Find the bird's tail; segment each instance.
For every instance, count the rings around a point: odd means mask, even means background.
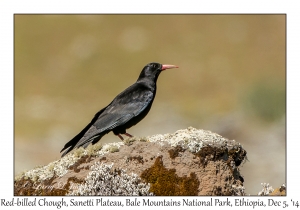
[[[81,147],[85,148],[90,144],[94,145],[96,143],[107,133],[101,133],[89,138],[84,138],[84,137],[78,141],[77,139],[74,138],[66,144],[64,148],[61,151],[65,150],[61,157],[63,157],[67,154],[74,149]],[[75,141],[76,139],[77,141]],[[68,146],[69,144],[69,148]]]
[[[103,109],[96,113],[95,115],[89,124],[79,133],[72,139],[69,142],[68,141],[60,152],[61,153],[62,151],[67,150],[62,154],[62,158],[64,156],[68,153],[75,148],[82,146],[83,145],[78,146],[78,145],[82,140],[83,137],[84,139],[84,135],[92,128],[94,123],[95,123],[99,116],[105,109],[104,107]],[[96,136],[98,135],[98,141],[100,140],[103,135],[105,135],[106,134],[101,135],[101,133],[94,136]],[[97,142],[96,140],[95,144]],[[93,141],[95,141],[94,139]]]

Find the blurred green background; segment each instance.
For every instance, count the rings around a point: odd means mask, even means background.
[[[160,133],[169,133],[192,126],[196,128],[210,130],[230,139],[234,139],[242,144],[247,151],[249,161],[243,165],[242,170],[245,181],[246,193],[257,194],[262,188],[260,183],[267,182],[273,187],[277,187],[286,182],[285,169],[286,120],[285,116],[286,108],[286,15],[280,15],[14,15],[14,22],[14,60],[15,72],[14,76],[15,116],[15,175],[23,171],[39,165],[43,165],[60,158],[60,151],[66,142],[75,136],[92,118],[96,112],[108,104],[119,93],[136,81],[141,70],[149,62],[178,65],[180,69],[173,69],[163,72],[158,80],[158,89],[155,101],[150,112],[146,118],[127,132],[137,136],[147,136]],[[111,133],[102,138],[101,143],[120,141]]]

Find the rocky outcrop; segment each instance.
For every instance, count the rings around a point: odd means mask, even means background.
[[[209,131],[201,130],[190,127],[183,130],[179,130],[172,134],[157,135],[140,138],[132,137],[121,142],[102,145],[99,143],[86,149],[80,148],[62,158],[47,165],[24,172],[15,178],[14,189],[15,195],[157,195],[244,195],[243,178],[239,171],[239,167],[246,157],[246,152],[240,144],[233,140],[229,140]]]

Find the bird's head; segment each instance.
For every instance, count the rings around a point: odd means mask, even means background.
[[[161,72],[167,69],[178,68],[177,66],[173,65],[166,64],[154,63],[154,62],[146,65],[143,69],[138,79],[139,80],[146,78],[153,80],[155,83],[158,77]]]

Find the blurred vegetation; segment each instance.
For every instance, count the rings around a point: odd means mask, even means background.
[[[285,15],[279,15],[15,15],[15,110],[16,134],[36,136],[36,128],[40,128],[41,135],[52,124],[56,122],[69,123],[70,113],[65,113],[69,108],[76,112],[88,107],[92,110],[89,114],[83,113],[76,117],[86,116],[90,119],[91,114],[111,101],[115,95],[134,82],[143,66],[152,61],[179,65],[180,69],[170,72],[166,72],[158,82],[160,100],[172,105],[181,115],[206,122],[206,118],[216,113],[224,113],[231,112],[240,106],[238,96],[250,86],[262,78],[278,78],[279,86],[285,87]]]
[[[265,122],[269,122],[278,120],[282,119],[285,115],[286,107],[286,93],[284,87],[280,86],[274,86],[274,84],[269,85],[264,82],[255,85],[245,96],[244,99],[245,111],[249,111],[248,115],[249,114],[254,114],[258,117]]]
[[[14,15],[14,54],[15,150],[16,171],[30,168],[31,164],[42,164],[59,157],[59,151],[65,143],[80,131],[91,119],[94,114],[109,103],[117,94],[136,81],[141,70],[148,62],[156,62],[179,65],[180,69],[173,69],[163,72],[158,80],[158,91],[151,111],[142,122],[130,130],[132,134],[140,136],[171,132],[190,126],[216,131],[221,134],[234,133],[244,134],[240,136],[224,136],[241,141],[247,141],[246,133],[253,133],[253,123],[258,121],[270,126],[285,119],[286,43],[286,15]],[[231,119],[230,123],[221,121],[219,116]],[[226,129],[240,129],[239,132],[226,132]],[[102,140],[118,140],[107,135]],[[236,123],[247,126],[233,127]],[[280,137],[283,143],[285,139]]]

